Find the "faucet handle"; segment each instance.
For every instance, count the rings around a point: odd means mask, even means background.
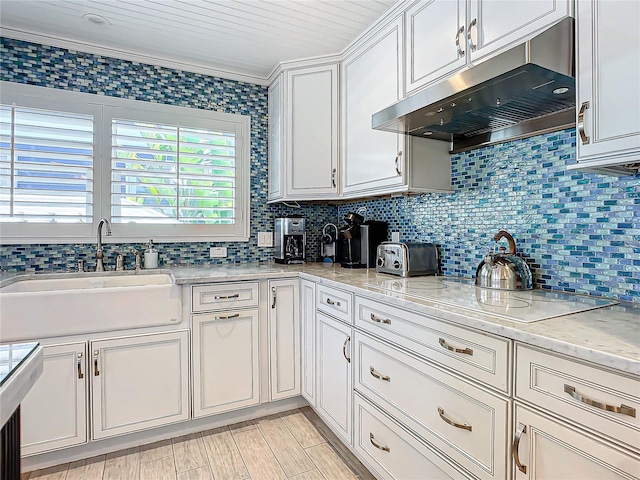
[[[137,249],[133,249],[132,252],[135,256],[135,270],[137,271],[141,270],[142,267],[141,262],[141,254]]]
[[[124,271],[125,269],[124,262],[124,258],[122,254],[118,253],[117,252],[116,261],[116,271]]]

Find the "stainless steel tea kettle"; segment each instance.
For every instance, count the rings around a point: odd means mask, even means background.
[[[494,247],[494,252],[488,252],[478,267],[476,273],[476,285],[482,287],[487,288],[507,290],[528,289],[532,288],[531,273],[529,267],[521,258],[516,255],[516,251],[515,242],[512,236],[505,230],[501,230],[493,237],[496,243]],[[510,252],[506,253],[506,246],[499,247],[500,253],[496,253],[497,242],[503,238],[507,238]]]

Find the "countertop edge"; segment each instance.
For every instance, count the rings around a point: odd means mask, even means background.
[[[39,345],[17,368],[0,388],[0,426],[4,425],[11,416],[43,372],[43,365],[44,355],[42,346]]]

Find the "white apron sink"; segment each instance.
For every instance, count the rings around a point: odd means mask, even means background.
[[[180,322],[181,310],[181,287],[175,284],[172,274],[164,272],[145,274],[112,272],[105,273],[25,275],[0,288],[0,343],[31,339],[40,339],[52,337],[176,324]]]

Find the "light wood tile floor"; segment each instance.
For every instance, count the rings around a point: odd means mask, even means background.
[[[371,474],[349,451],[320,419],[311,408],[305,407],[258,419],[124,450],[23,474],[20,480],[262,480],[375,480]]]

